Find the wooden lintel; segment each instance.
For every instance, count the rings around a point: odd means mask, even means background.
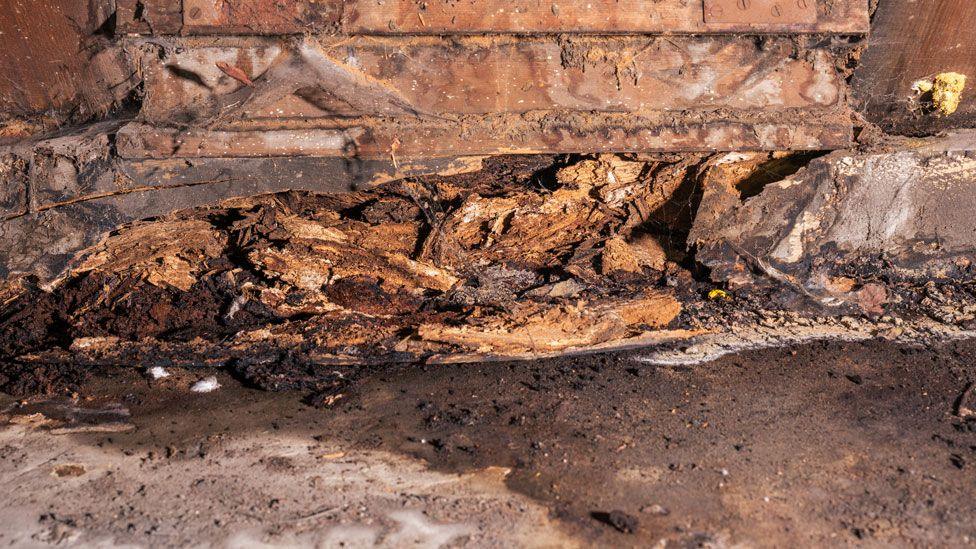
[[[820,33],[865,34],[869,27],[868,0],[810,0],[816,11],[808,17],[786,17],[758,11],[739,17],[706,17],[706,0],[637,0],[595,1],[563,0],[538,1],[482,0],[474,2],[416,2],[412,0],[234,0],[183,0],[182,12],[173,13],[176,2],[168,0],[118,0],[120,7],[120,30],[127,33],[170,34],[294,34],[309,32],[330,32],[340,34],[390,34],[583,33],[604,34],[627,33],[676,34],[727,33]],[[141,6],[138,17],[133,16],[136,5]]]
[[[529,119],[522,117],[497,117],[478,123],[433,125],[364,121],[362,125],[343,128],[316,128],[258,131],[216,131],[197,129],[162,128],[133,123],[119,130],[116,142],[118,153],[125,158],[263,157],[268,156],[338,156],[354,158],[415,158],[504,154],[689,151],[794,150],[819,150],[845,148],[851,145],[851,122],[843,116],[821,113],[809,114],[791,121],[747,120],[680,121],[672,117],[669,122],[630,116],[597,116],[585,113],[549,113]]]
[[[365,37],[280,40],[262,37],[166,39],[163,56],[145,45],[161,39],[135,40],[128,45],[134,56],[141,53],[144,81],[143,118],[158,124],[229,117],[278,120],[385,114],[420,114],[443,115],[515,113],[554,109],[600,112],[682,111],[692,109],[719,109],[779,111],[792,108],[843,108],[845,83],[837,68],[840,52],[813,47],[801,59],[793,55],[796,45],[790,38],[771,37],[759,48],[751,36],[678,37],[616,36],[612,37]],[[230,63],[254,81],[251,87],[223,72]]]

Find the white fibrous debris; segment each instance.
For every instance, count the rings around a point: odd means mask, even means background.
[[[229,321],[233,319],[236,314],[246,302],[248,300],[242,296],[236,296],[232,301],[227,311],[224,316],[225,320]]]
[[[168,377],[171,375],[166,369],[160,366],[153,366],[147,370],[147,374],[153,379],[156,380]]]
[[[190,389],[192,392],[203,393],[207,393],[216,390],[221,386],[216,377],[215,376],[211,376],[198,381],[193,384]]]

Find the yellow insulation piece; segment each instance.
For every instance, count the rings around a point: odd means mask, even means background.
[[[933,103],[937,109],[942,115],[947,116],[952,114],[958,109],[966,83],[967,78],[966,75],[954,72],[947,72],[936,75],[932,88],[932,93]]]

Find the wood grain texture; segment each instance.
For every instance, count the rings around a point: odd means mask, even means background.
[[[781,122],[761,117],[728,120],[691,113],[688,117],[658,116],[653,117],[611,113],[601,115],[588,113],[544,112],[530,116],[500,115],[467,119],[461,123],[431,124],[368,120],[348,121],[349,126],[342,128],[315,128],[251,131],[228,131],[164,128],[133,123],[119,130],[116,141],[118,154],[125,158],[162,158],[300,156],[338,156],[352,158],[417,158],[506,154],[624,152],[661,152],[768,150],[819,150],[845,148],[851,145],[850,118],[842,113],[814,112],[784,116]]]
[[[101,113],[115,98],[114,93],[125,88],[118,86],[126,74],[115,52],[98,36],[111,16],[111,3],[105,0],[0,0],[0,113],[26,116],[47,111],[76,110],[81,116]]]
[[[213,0],[182,0],[184,4],[182,18],[184,32],[188,34],[285,34],[301,32],[339,32],[344,1],[332,1],[290,0],[285,1],[263,0],[237,0],[233,1]]]
[[[354,37],[346,39],[309,40],[293,45],[270,39],[181,39],[168,42],[162,60],[155,50],[143,50],[138,42],[133,44],[135,51],[144,51],[145,96],[142,114],[145,119],[164,125],[178,120],[192,121],[221,116],[267,121],[342,116],[377,115],[393,100],[408,111],[433,115],[517,113],[554,109],[605,112],[639,112],[719,109],[781,111],[793,108],[843,108],[845,82],[836,69],[836,53],[814,48],[801,58],[794,56],[795,42],[785,38],[769,38],[760,48],[751,37],[600,37],[545,38],[541,37],[468,37],[451,39],[439,37]],[[255,82],[251,88],[230,77],[218,65],[233,64]],[[376,101],[364,100],[372,94]]]
[[[976,15],[976,3],[969,0],[882,0],[875,16],[868,46],[856,71],[853,85],[855,94],[868,119],[890,132],[914,135],[929,134],[951,128],[973,127],[976,123]],[[959,110],[951,116],[940,116],[919,106],[912,86],[915,81],[948,71],[966,74],[969,79]]]
[[[625,33],[828,33],[861,34],[869,30],[867,0],[816,0],[816,17],[803,19],[770,17],[766,20],[742,22],[735,19],[706,21],[703,0],[626,0],[604,1],[569,0],[466,0],[458,2],[417,2],[413,0],[186,0],[180,23],[171,18],[173,0],[141,0],[147,12],[166,13],[150,32],[158,34],[198,34],[237,33],[268,34],[314,32],[322,31],[351,34],[597,33],[602,34]]]

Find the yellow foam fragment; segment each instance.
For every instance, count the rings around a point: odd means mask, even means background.
[[[952,114],[958,109],[966,83],[966,75],[953,72],[947,72],[936,75],[932,87],[932,93],[933,103],[937,110],[943,115],[947,116]]]
[[[712,300],[725,299],[729,299],[730,297],[729,293],[723,290],[719,289],[712,289],[708,294],[708,298]]]

